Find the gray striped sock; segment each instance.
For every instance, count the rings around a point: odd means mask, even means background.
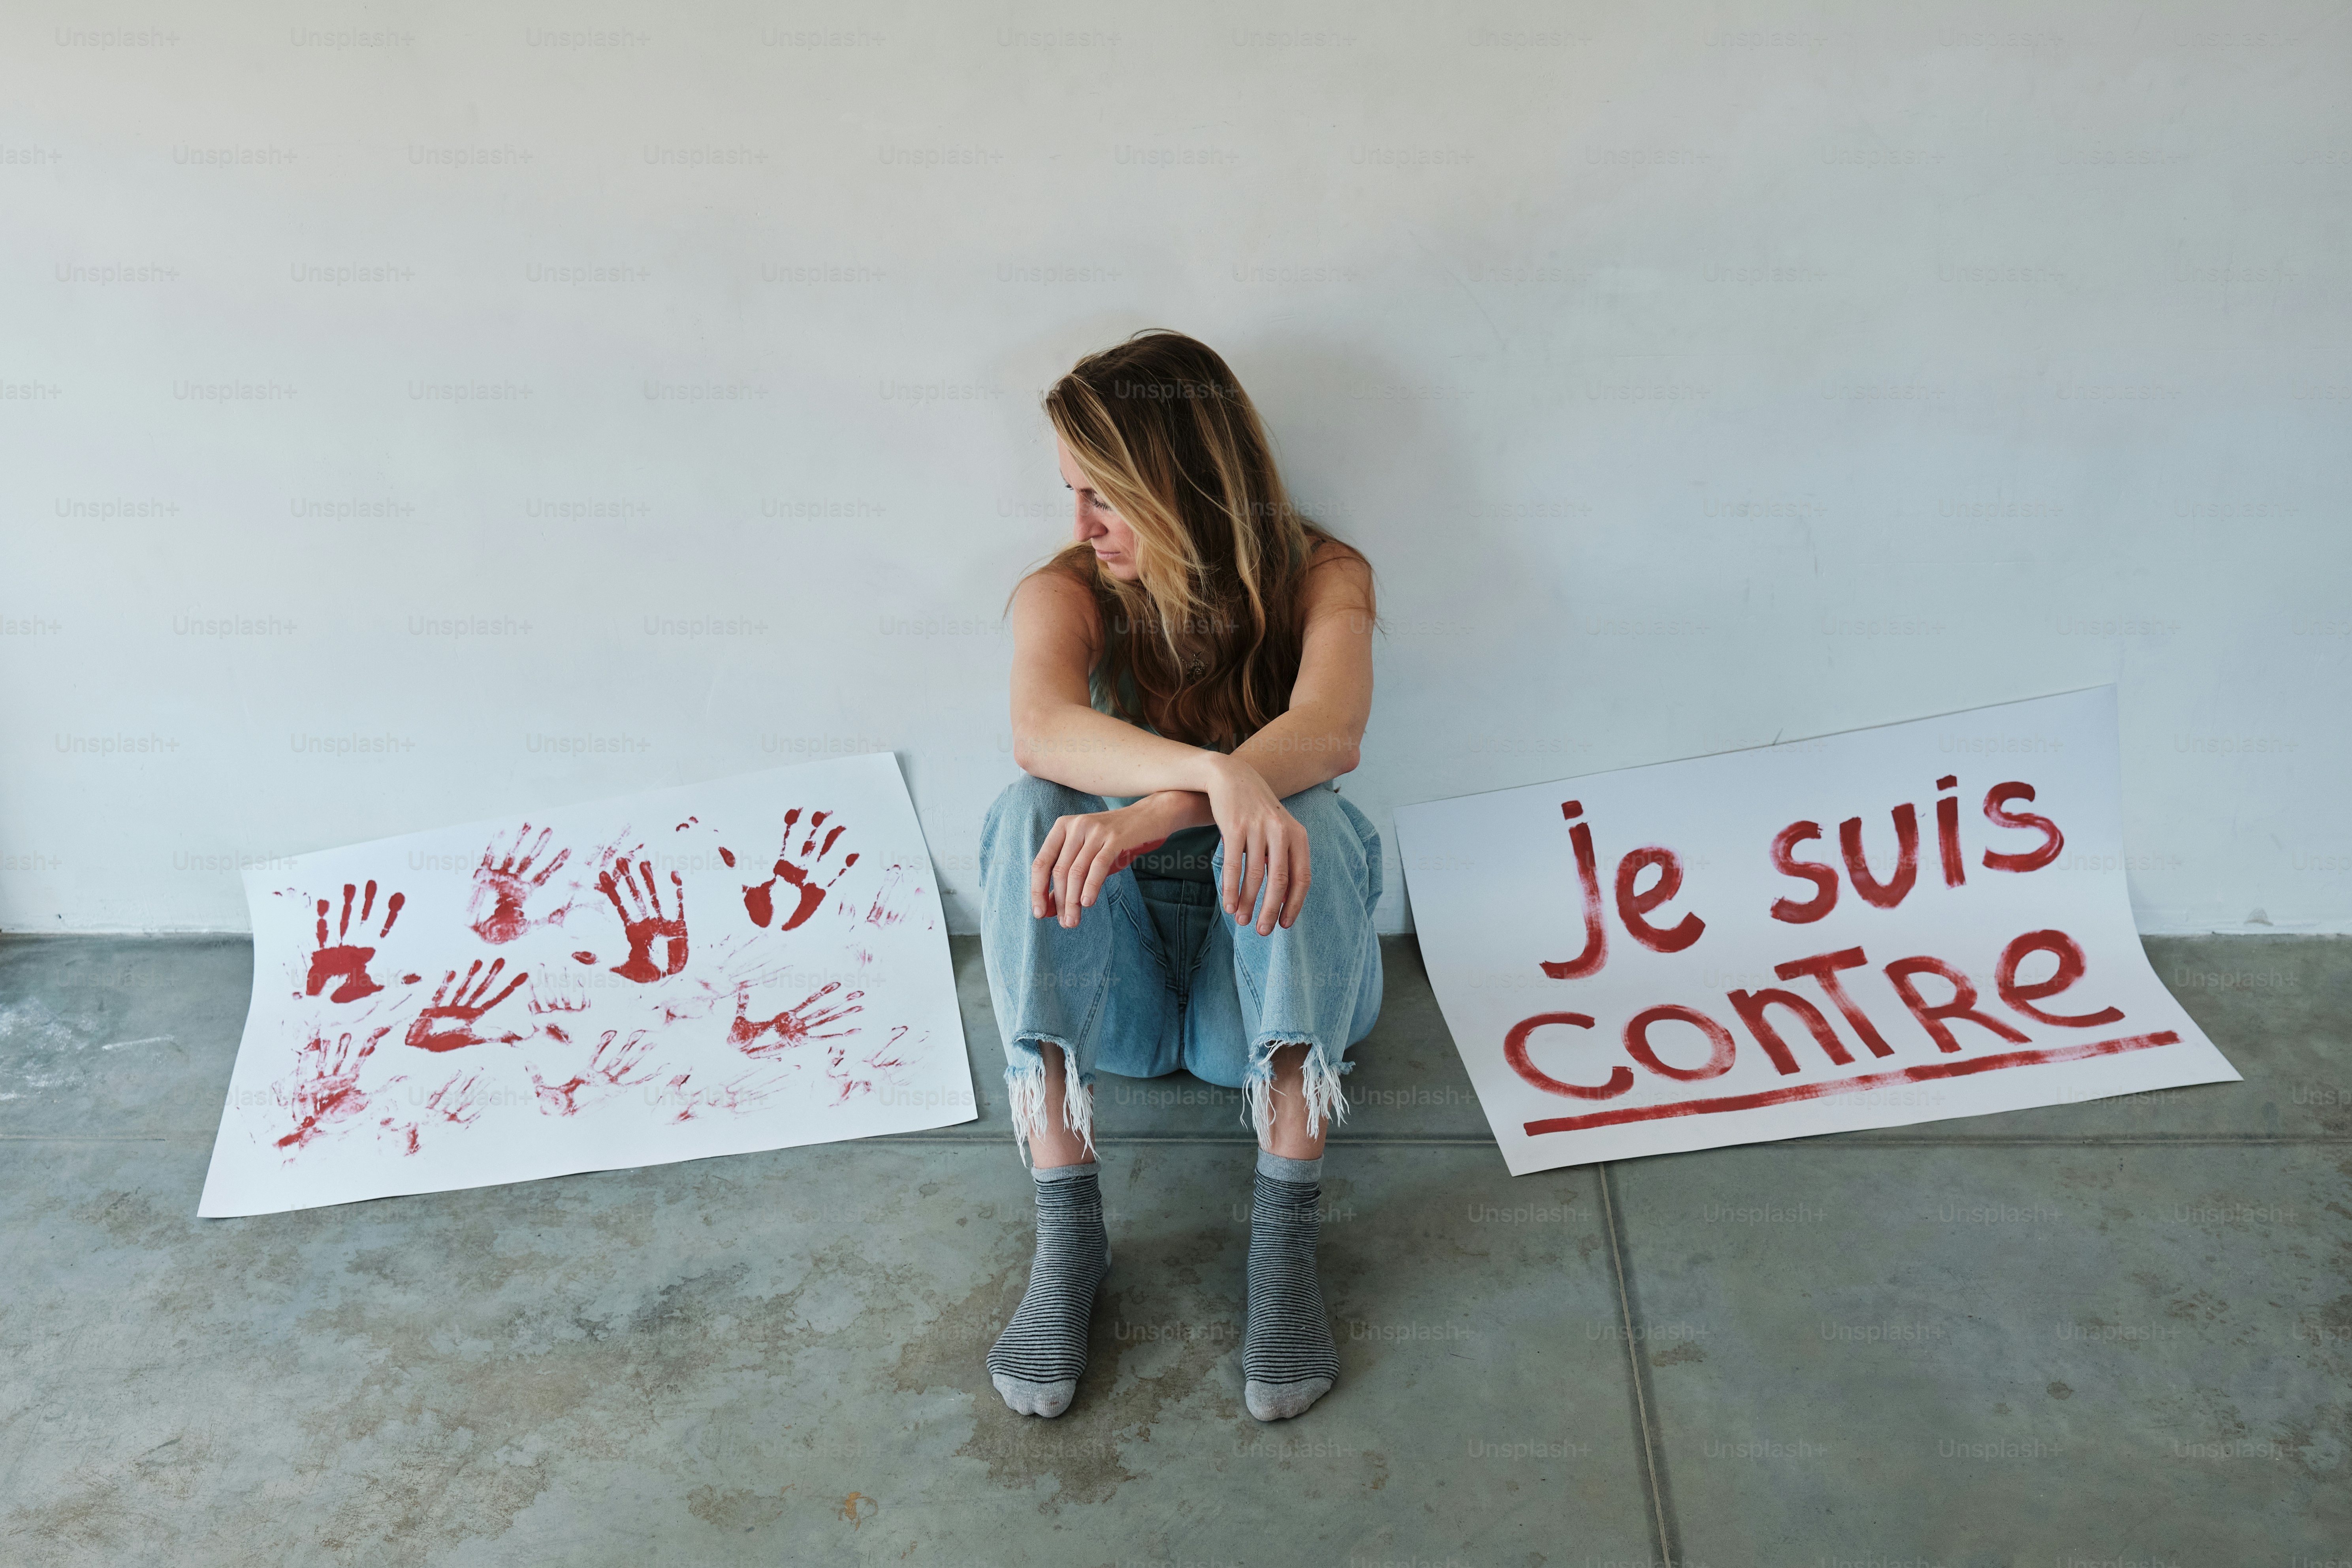
[[[1248,1317],[1244,1358],[1245,1404],[1253,1416],[1265,1422],[1300,1415],[1332,1387],[1339,1369],[1314,1263],[1319,1231],[1320,1160],[1293,1161],[1259,1151],[1248,1262]]]
[[[1035,1254],[1024,1298],[985,1362],[994,1386],[1014,1412],[1053,1418],[1068,1406],[1086,1365],[1089,1324],[1095,1294],[1109,1266],[1110,1258],[1099,1193],[1097,1165],[1091,1163],[1035,1171],[1036,1231]]]

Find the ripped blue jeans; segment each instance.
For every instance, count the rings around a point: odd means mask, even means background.
[[[1057,818],[1108,810],[1104,799],[1026,775],[1004,789],[988,811],[981,838],[984,963],[1008,1062],[1006,1077],[1017,1137],[1024,1152],[1044,1104],[1044,1043],[1064,1053],[1065,1122],[1091,1145],[1092,1090],[1097,1071],[1146,1079],[1184,1069],[1206,1082],[1244,1090],[1261,1141],[1270,1128],[1272,1054],[1298,1042],[1309,1047],[1302,1069],[1308,1133],[1345,1118],[1345,1051],[1371,1030],[1382,1000],[1382,968],[1372,914],[1382,891],[1381,840],[1370,821],[1327,782],[1282,801],[1308,834],[1311,883],[1296,924],[1264,936],[1223,915],[1218,904],[1224,850],[1215,852],[1213,883],[1138,877],[1132,867],[1111,874],[1074,930],[1030,914],[1031,865]]]

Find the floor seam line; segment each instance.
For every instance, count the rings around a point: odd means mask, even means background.
[[[1673,1568],[1679,1552],[1678,1531],[1672,1513],[1657,1436],[1650,1416],[1647,1381],[1641,1354],[1642,1340],[1633,1319],[1631,1288],[1610,1177],[1611,1162],[1601,1162],[1594,1167],[1605,1229],[1609,1240],[1633,1395],[1638,1436],[1642,1445],[1645,1482],[1652,1506],[1652,1520],[1661,1568]]]

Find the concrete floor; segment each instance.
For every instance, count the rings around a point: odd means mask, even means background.
[[[1262,1427],[1241,1408],[1238,1348],[1250,1145],[1234,1095],[1182,1079],[1105,1082],[1106,1192],[1118,1258],[1077,1406],[1054,1424],[1012,1416],[990,1391],[981,1361],[1025,1276],[1029,1183],[1006,1138],[997,1044],[975,941],[954,944],[983,1120],[934,1134],[224,1222],[194,1213],[248,993],[244,941],[23,938],[0,942],[0,1561],[13,1563],[1175,1564],[1848,1565],[2323,1565],[2352,1552],[2352,942],[2291,938],[2152,939],[2153,962],[2249,1080],[2241,1085],[1507,1178],[1406,938],[1390,943],[1390,1006],[1351,1082],[1359,1113],[1329,1155],[1323,1270],[1344,1370],[1339,1389],[1302,1421]]]

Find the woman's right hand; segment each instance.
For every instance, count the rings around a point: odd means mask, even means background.
[[[1128,806],[1101,812],[1075,814],[1057,819],[1032,863],[1032,914],[1036,918],[1056,917],[1065,928],[1077,927],[1083,910],[1095,904],[1105,881],[1138,857],[1161,846],[1171,830],[1164,823],[1165,803],[1153,795]]]
[[[1216,753],[1216,763],[1207,792],[1211,811],[1223,841],[1224,856],[1220,892],[1222,907],[1240,925],[1248,925],[1255,910],[1259,935],[1270,935],[1277,924],[1286,930],[1296,922],[1312,881],[1307,831],[1284,806],[1262,776],[1247,762]]]

